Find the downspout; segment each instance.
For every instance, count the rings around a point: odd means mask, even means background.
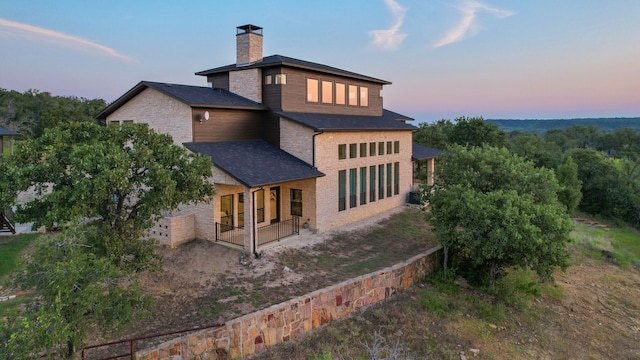
[[[252,219],[252,237],[254,250],[253,253],[255,258],[258,259],[262,256],[257,252],[256,235],[257,211],[257,210],[255,206],[255,192],[262,190],[264,189],[261,185],[259,188],[251,192],[252,196],[252,210],[253,214]]]
[[[313,136],[312,137],[312,165],[315,169],[316,168],[315,163],[315,137],[324,133],[325,132],[321,130],[320,132],[315,132]]]

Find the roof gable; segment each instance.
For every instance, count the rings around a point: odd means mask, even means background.
[[[391,82],[360,74],[321,64],[293,58],[280,55],[270,55],[272,56],[265,57],[260,61],[250,64],[242,66],[237,66],[236,64],[232,64],[194,73],[197,75],[205,76],[234,71],[252,68],[260,68],[276,66],[282,66],[314,71],[351,78],[361,80],[372,82],[385,85],[391,84]]]

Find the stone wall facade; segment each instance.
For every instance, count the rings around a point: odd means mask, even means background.
[[[147,123],[149,127],[157,132],[171,135],[175,144],[182,146],[183,143],[193,141],[192,111],[190,106],[158,91],[151,88],[147,88],[119,108],[106,118],[107,122],[132,120],[136,123]]]
[[[196,237],[195,232],[195,214],[188,214],[186,215],[171,216],[162,218],[148,231],[151,237],[159,241],[160,244],[173,248]]]
[[[229,91],[262,104],[262,72],[260,68],[251,68],[253,69],[248,69],[233,71],[229,72]]]
[[[267,347],[295,339],[332,321],[340,319],[362,308],[388,298],[396,292],[410,287],[440,266],[441,248],[438,247],[391,267],[365,275],[322,289],[229,321],[221,327],[204,330],[166,342],[152,349],[143,350],[136,353],[136,358],[143,360],[169,360],[200,358],[207,359],[240,359],[261,352]]]

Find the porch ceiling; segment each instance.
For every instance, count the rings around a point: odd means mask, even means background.
[[[210,157],[216,167],[222,170],[248,187],[255,187],[286,182],[320,177],[325,175],[309,164],[282,150],[277,148],[262,140],[249,140],[247,141],[213,142],[194,142],[182,144],[189,150]]]

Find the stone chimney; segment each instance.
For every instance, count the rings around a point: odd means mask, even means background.
[[[263,56],[263,41],[262,28],[251,24],[240,26],[237,27],[236,43],[237,45],[237,57],[236,66],[239,67],[248,65],[262,60]]]

